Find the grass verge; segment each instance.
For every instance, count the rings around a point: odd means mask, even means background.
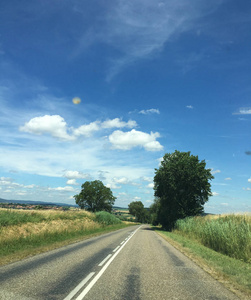
[[[5,216],[5,222],[2,222],[0,229],[0,265],[2,265],[22,259],[26,257],[41,253],[92,237],[120,229],[132,225],[120,221],[110,214],[105,212],[103,212],[96,214],[82,211],[68,212],[34,212],[15,211],[17,212],[9,211],[9,212],[1,214]]]
[[[250,264],[227,256],[217,252],[202,245],[197,242],[198,241],[191,240],[183,236],[176,233],[169,232],[157,230],[156,232],[158,233],[171,244],[192,260],[206,271],[213,277],[225,285],[229,289],[236,294],[239,298],[244,299],[250,299],[251,293],[251,271]]]

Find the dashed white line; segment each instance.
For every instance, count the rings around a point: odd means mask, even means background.
[[[108,261],[95,277],[92,280],[85,288],[81,294],[75,299],[77,300],[83,300],[86,295],[94,285],[97,281],[102,275],[111,263],[123,248],[130,239],[141,227],[140,225],[133,233],[132,233],[130,237],[120,248]]]
[[[64,298],[64,300],[68,300],[72,299],[72,297],[76,294],[77,294],[78,291],[92,278],[95,273],[96,272],[91,272],[86,278],[82,280],[78,286],[74,288],[66,298]]]
[[[120,247],[121,246],[117,246],[113,251],[114,252],[116,252]]]
[[[117,247],[112,251],[116,254],[110,254],[97,266],[103,266],[103,267],[84,289],[79,295],[76,299],[77,300],[82,300],[102,275],[111,263],[126,244],[132,237],[142,226],[140,226],[125,239],[121,244],[123,246],[119,246]],[[78,293],[81,288],[83,288],[86,283],[94,276],[95,272],[91,272],[84,280],[82,280],[80,284],[71,291],[69,295],[65,298],[62,300],[70,300]]]
[[[112,255],[113,254],[109,254],[98,266],[103,266],[103,265]]]

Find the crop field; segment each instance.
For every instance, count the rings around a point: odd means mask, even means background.
[[[124,223],[113,215],[105,212],[92,213],[90,212],[80,210],[72,211],[58,211],[48,210],[34,211],[20,210],[0,209],[0,264],[3,264],[8,261],[7,257],[17,257],[20,253],[20,257],[24,257],[31,254],[45,251],[57,244],[58,245],[65,244],[79,240],[80,240],[87,236],[90,236],[114,230],[128,226],[128,224]]]
[[[177,221],[175,232],[196,240],[205,246],[233,258],[241,260],[245,262],[251,263],[251,215],[245,214],[236,215],[231,215],[214,216],[198,217],[192,217]]]

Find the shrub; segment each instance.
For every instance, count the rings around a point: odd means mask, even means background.
[[[122,221],[113,215],[109,213],[104,211],[101,211],[96,213],[96,220],[97,222],[102,224],[105,225],[110,225],[122,223],[120,222]]]

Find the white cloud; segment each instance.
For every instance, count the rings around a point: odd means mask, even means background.
[[[247,107],[245,108],[240,108],[238,112],[232,114],[243,115],[247,115],[251,114],[251,107]]]
[[[69,179],[66,183],[66,184],[71,185],[79,185],[76,181],[76,179]]]
[[[251,178],[247,180],[249,181],[247,182],[251,183]]]
[[[216,192],[212,192],[213,197],[214,196],[218,196],[220,194]]]
[[[149,188],[154,188],[154,183],[150,183],[146,186]]]
[[[53,137],[58,138],[62,140],[72,140],[75,138],[67,134],[67,125],[65,121],[61,116],[57,115],[45,115],[41,117],[36,117],[25,123],[25,125],[20,127],[20,131],[31,133],[39,135],[44,134],[51,134]]]
[[[243,190],[250,191],[251,191],[251,188],[243,188]]]
[[[107,183],[105,186],[111,189],[119,189],[122,187],[120,186],[119,186],[114,183]]]
[[[218,170],[211,169],[211,173],[213,174],[222,173],[220,172],[222,171]]]
[[[26,132],[38,135],[49,134],[54,137],[59,139],[68,141],[75,140],[77,137],[82,136],[88,137],[92,136],[94,132],[99,131],[102,129],[121,128],[125,127],[130,128],[137,127],[136,121],[132,120],[125,122],[118,118],[110,119],[103,122],[97,121],[92,122],[88,124],[84,124],[76,128],[70,127],[70,129],[62,116],[56,115],[43,115],[45,116],[32,118],[30,121],[26,122],[24,126],[19,126],[19,131]],[[71,131],[71,135],[67,134]]]
[[[233,179],[229,177],[227,178],[223,179],[229,181]]]
[[[123,132],[119,130],[115,131],[109,136],[109,140],[115,149],[128,150],[132,149],[134,147],[143,147],[148,151],[158,151],[163,149],[163,147],[157,140],[156,142],[156,138],[160,137],[159,133],[157,132],[155,133],[151,132],[151,134],[146,133],[132,129],[131,131],[127,132]]]
[[[64,187],[60,187],[52,188],[48,188],[49,191],[59,191],[68,192],[72,192],[76,190],[72,187],[70,186],[66,186]]]
[[[151,182],[154,180],[152,179],[154,178],[145,176],[140,179],[147,182]]]
[[[141,200],[141,197],[136,196],[132,199],[135,201],[137,201]]]
[[[132,120],[130,120],[127,122],[121,121],[121,119],[117,118],[111,120],[110,119],[105,121],[101,123],[102,128],[122,128],[126,127],[130,128],[137,127],[137,125],[136,121]]]
[[[83,125],[73,130],[73,134],[76,136],[80,136],[82,135],[86,137],[90,137],[91,136],[93,132],[98,131],[100,129],[99,124],[99,123],[100,122],[97,121],[93,122],[89,124]]]
[[[69,179],[85,179],[89,177],[91,176],[89,174],[85,174],[81,172],[77,171],[65,171],[64,176],[65,177]]]
[[[144,115],[149,114],[154,114],[152,113],[160,114],[160,113],[159,109],[155,109],[151,108],[153,109],[143,110],[139,111],[139,114],[146,114]]]
[[[120,178],[113,178],[113,180],[115,183],[124,184],[128,184],[129,182],[128,178],[124,177]]]
[[[191,109],[193,109],[193,106],[191,105],[187,105],[186,108]]]
[[[221,3],[221,1],[192,1],[192,6],[190,1],[182,0],[171,0],[159,3],[151,0],[129,0],[127,1],[118,1],[110,7],[109,12],[105,17],[105,21],[102,28],[92,33],[92,38],[87,40],[93,43],[101,40],[104,42],[116,48],[120,54],[117,58],[111,61],[112,66],[107,77],[108,80],[120,72],[122,68],[132,64],[135,60],[153,56],[161,52],[170,39],[174,36],[178,36],[183,33],[195,27],[196,21],[204,15],[213,12]],[[85,38],[81,40],[81,46],[84,50],[85,46],[82,41],[86,39],[89,35],[85,34]]]

